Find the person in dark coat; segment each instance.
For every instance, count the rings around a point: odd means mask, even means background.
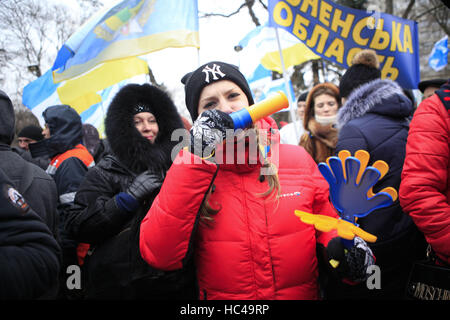
[[[82,125],[81,118],[75,110],[67,105],[57,105],[51,106],[44,110],[43,115],[45,122],[45,127],[43,131],[44,140],[29,145],[30,151],[33,157],[50,157],[50,163],[46,171],[55,181],[58,194],[58,214],[59,222],[58,226],[61,240],[61,245],[63,252],[62,275],[66,277],[66,271],[69,266],[75,265],[79,265],[84,257],[86,250],[86,245],[79,243],[70,237],[64,229],[67,212],[73,202],[76,192],[89,168],[95,165],[93,157],[82,143]],[[60,294],[60,298],[78,298],[78,290],[73,290],[67,291],[68,288],[62,286]],[[60,283],[66,283],[65,278]]]
[[[90,154],[94,157],[97,152],[97,150],[99,147],[101,139],[100,138],[98,130],[91,124],[86,123],[82,125],[82,143],[88,150]]]
[[[47,294],[57,287],[60,264],[60,247],[48,227],[17,190],[13,183],[1,168],[0,171],[0,300],[37,299],[47,299],[52,297]]]
[[[40,141],[44,139],[44,136],[42,134],[43,130],[40,126],[30,125],[21,129],[17,135],[18,139],[18,147],[11,146],[12,150],[18,154],[27,161],[32,163],[38,166],[44,170],[46,170],[50,162],[50,158],[48,156],[38,157],[32,158],[29,148],[29,144],[35,143]]]
[[[94,158],[95,163],[99,163],[102,158],[108,154],[111,153],[109,145],[107,139],[101,139],[98,131],[93,125],[89,124],[83,124],[82,129],[83,133],[83,137],[82,142],[83,144]]]
[[[348,150],[353,156],[356,151],[361,149],[366,151],[370,154],[369,166],[378,160],[384,160],[389,166],[389,172],[373,188],[373,192],[377,193],[386,187],[392,187],[399,190],[401,176],[409,127],[409,119],[413,111],[412,101],[404,95],[401,87],[394,81],[387,79],[382,80],[377,57],[373,50],[363,50],[354,57],[351,66],[340,80],[340,93],[344,103],[338,114],[338,122],[339,134],[336,149],[336,154],[342,150]],[[359,218],[357,222],[361,228],[377,237],[377,241],[369,245],[372,249],[381,272],[381,289],[369,290],[365,284],[346,288],[335,293],[340,298],[351,298],[368,299],[372,298],[397,299],[404,297],[407,278],[413,261],[417,259],[424,248],[424,238],[408,215],[403,212],[398,199],[389,207],[376,210],[365,217]]]
[[[148,84],[131,84],[122,88],[114,98],[109,107],[105,122],[105,132],[109,141],[112,154],[106,155],[95,167],[90,170],[75,196],[75,201],[65,227],[77,241],[89,243],[90,247],[83,266],[85,297],[89,299],[194,299],[196,295],[194,274],[193,270],[163,273],[150,267],[140,256],[139,247],[139,236],[140,224],[157,194],[163,179],[172,162],[171,153],[177,142],[171,140],[172,132],[177,129],[185,131],[183,124],[171,99],[164,91]]]
[[[442,85],[446,83],[447,79],[437,78],[435,79],[423,80],[418,84],[418,88],[421,92],[423,95],[423,100],[427,99],[428,98],[434,94]]]
[[[10,145],[13,141],[14,135],[15,118],[14,109],[10,99],[4,92],[0,90],[0,167],[8,176],[16,186],[19,192],[25,197],[32,208],[38,214],[47,225],[57,239],[59,235],[57,226],[58,222],[57,207],[58,200],[56,186],[53,180],[44,170],[22,158],[19,154],[12,149]]]
[[[17,136],[18,138],[18,146],[23,149],[25,150],[29,150],[29,147],[28,147],[30,143],[35,143],[42,140],[44,138],[42,134],[43,129],[38,126],[34,125],[28,125],[21,129]]]
[[[94,155],[93,155],[95,163],[99,163],[102,158],[111,153],[111,151],[109,143],[107,139],[105,138],[101,139],[100,140],[95,151]]]

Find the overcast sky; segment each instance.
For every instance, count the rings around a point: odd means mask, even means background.
[[[163,83],[169,90],[173,98],[178,106],[184,105],[184,87],[179,80],[188,72],[192,71],[200,65],[213,60],[218,60],[239,65],[239,54],[234,51],[234,46],[249,32],[256,27],[252,21],[247,8],[243,8],[239,13],[229,18],[217,17],[200,18],[199,23],[200,49],[192,48],[186,48],[166,49],[144,56],[153,72],[158,83]],[[228,14],[237,10],[244,0],[198,0],[199,15],[201,16],[205,13],[219,13]],[[268,13],[256,0],[254,8],[261,24],[265,23],[268,19]],[[111,8],[122,0],[102,0],[106,7]],[[75,0],[63,0],[68,3]]]
[[[234,51],[234,46],[249,32],[256,27],[252,21],[248,12],[247,8],[243,8],[239,13],[229,18],[219,17],[200,18],[199,22],[200,50],[193,48],[168,49],[148,55],[148,62],[153,71],[158,82],[164,82],[168,87],[173,88],[182,87],[180,80],[183,75],[193,70],[200,65],[213,60],[218,60],[239,65],[239,54]],[[198,4],[200,15],[206,13],[215,12],[228,14],[236,10],[244,0],[199,0]],[[264,9],[258,4],[257,9],[257,14],[261,24],[268,20],[268,15]]]

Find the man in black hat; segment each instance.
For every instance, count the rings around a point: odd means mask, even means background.
[[[431,79],[429,80],[425,80],[420,82],[418,85],[419,90],[421,91],[423,95],[423,99],[426,99],[435,93],[442,85],[446,83],[447,79]]]
[[[18,133],[18,143],[19,147],[25,150],[29,150],[29,146],[27,146],[31,143],[35,143],[42,140],[43,139],[42,130],[43,129],[38,126],[34,125],[29,125],[25,127]]]
[[[11,147],[12,151],[13,151],[20,155],[23,159],[36,165],[44,170],[46,170],[50,162],[50,158],[47,156],[43,156],[32,158],[30,151],[30,144],[34,144],[43,140],[44,138],[43,133],[42,135],[43,130],[40,126],[32,125],[28,125],[21,129],[17,136],[18,143],[18,147],[14,146]]]

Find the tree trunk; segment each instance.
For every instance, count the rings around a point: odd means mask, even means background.
[[[313,60],[312,63],[313,80],[313,84],[314,86],[320,83],[319,72],[319,60]]]
[[[393,1],[394,0],[386,0],[386,13],[390,14],[394,14]]]

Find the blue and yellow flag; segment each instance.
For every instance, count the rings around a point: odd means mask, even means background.
[[[25,106],[37,117],[42,127],[44,124],[44,120],[42,116],[42,112],[51,105],[65,104],[69,105],[79,113],[83,123],[88,123],[94,125],[102,136],[103,130],[103,121],[110,103],[114,96],[120,88],[129,83],[143,83],[147,82],[148,66],[145,60],[135,57],[131,57],[107,62],[102,64],[98,67],[85,73],[79,77],[58,83],[53,83],[52,71],[48,70],[44,75],[24,87],[22,101]]]
[[[238,44],[243,49],[240,54],[241,64],[240,68],[244,75],[250,74],[256,69],[258,64],[262,64],[265,69],[276,71],[281,74],[283,72],[280,55],[278,48],[275,28],[271,27],[267,23],[257,27],[247,34]],[[278,33],[285,67],[287,69],[292,66],[300,64],[313,59],[321,58],[315,54],[294,36],[286,30],[280,29]]]
[[[199,48],[198,19],[198,9],[196,0],[124,0],[109,10],[98,14],[89,20],[76,35],[69,39],[60,51],[53,67],[54,82],[60,82],[80,75],[101,63],[112,60],[142,55],[170,47],[182,47],[191,46]]]
[[[329,0],[269,0],[269,26],[283,28],[291,33],[318,55],[345,68],[350,66],[353,56],[362,49],[371,49],[376,50],[380,63],[382,78],[389,78],[396,81],[404,88],[415,89],[420,81],[419,47],[418,36],[418,26],[417,22],[400,18],[395,16],[379,12],[357,10],[339,5]]]

